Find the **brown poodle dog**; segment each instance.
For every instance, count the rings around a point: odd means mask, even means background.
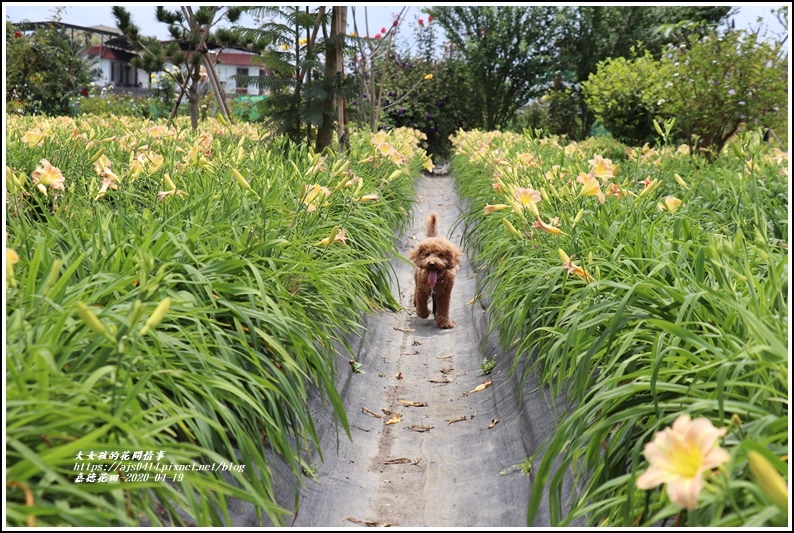
[[[437,236],[437,213],[431,213],[428,217],[426,223],[427,238],[420,242],[415,248],[410,251],[408,256],[415,266],[414,274],[415,283],[414,303],[418,317],[425,318],[429,317],[428,301],[434,293],[435,297],[433,310],[437,327],[443,329],[454,328],[454,323],[449,318],[450,297],[462,254],[460,249],[445,238]]]

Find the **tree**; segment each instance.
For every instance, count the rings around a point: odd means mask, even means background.
[[[678,28],[678,32],[684,34],[701,29],[713,29],[730,14],[731,6],[567,6],[560,9],[557,19],[556,47],[558,51],[556,69],[564,84],[571,88],[570,93],[578,108],[578,130],[574,136],[581,139],[588,136],[595,118],[592,112],[587,106],[580,84],[588,79],[596,70],[598,63],[608,58],[630,57],[632,48],[649,51],[657,59],[665,45],[677,38],[671,29]]]
[[[70,99],[89,86],[92,80],[92,73],[86,61],[87,55],[86,43],[71,41],[62,29],[58,29],[55,25],[36,29],[30,36],[26,36],[7,21],[6,26],[6,100],[10,109],[30,114],[70,115]]]
[[[237,36],[230,31],[221,29],[213,33],[212,28],[224,18],[231,22],[236,22],[241,14],[241,7],[200,6],[194,13],[190,6],[184,6],[172,12],[158,5],[155,12],[156,19],[160,22],[168,25],[169,34],[175,39],[163,45],[155,38],[141,36],[139,27],[133,24],[129,13],[123,6],[113,6],[112,11],[119,28],[139,55],[131,61],[132,65],[150,73],[162,72],[171,77],[180,86],[180,92],[171,115],[172,120],[182,99],[186,95],[189,105],[192,129],[197,129],[199,115],[198,106],[202,67],[218,101],[221,112],[230,120],[231,116],[225,94],[217,79],[214,66],[210,61],[207,52],[209,42],[224,45],[239,44]],[[179,68],[176,72],[165,70],[166,60]]]
[[[506,126],[518,109],[543,92],[548,84],[555,55],[553,36],[556,8],[543,6],[457,6],[453,7],[434,7],[425,9],[444,29],[450,41],[459,49],[465,60],[472,80],[472,86],[478,88],[475,99],[480,101],[484,116],[479,117],[481,126],[489,130]]]

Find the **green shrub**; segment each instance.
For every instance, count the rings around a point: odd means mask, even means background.
[[[788,88],[786,58],[768,42],[759,41],[757,34],[741,31],[732,31],[722,35],[713,33],[698,41],[692,36],[688,44],[670,48],[658,64],[660,71],[666,73],[665,94],[658,110],[661,117],[676,117],[676,125],[690,146],[718,153],[729,138],[738,132],[743,125],[767,127],[779,124],[782,111],[786,108]]]
[[[622,142],[633,145],[640,145],[655,140],[656,132],[653,126],[653,119],[667,95],[664,85],[669,77],[647,50],[643,56],[631,58],[611,58],[599,63],[597,72],[589,77],[582,85],[588,106],[614,137]]]
[[[705,152],[710,159],[724,147],[727,141],[745,125],[787,130],[787,64],[776,46],[758,40],[758,34],[741,31],[728,31],[724,36],[713,32],[702,38],[692,35],[687,43],[676,46],[671,45],[661,59],[655,60],[647,51],[642,57],[609,59],[599,63],[598,71],[583,84],[588,105],[614,136],[623,142],[638,145],[653,141],[656,135],[653,125],[653,118],[676,118],[674,134],[688,144],[691,151],[695,148]]]
[[[71,115],[70,98],[77,95],[80,90],[87,89],[91,81],[91,74],[85,59],[85,46],[70,40],[62,30],[58,30],[54,26],[37,29],[29,36],[17,30],[11,23],[7,21],[5,54],[6,64],[6,101],[9,105],[9,110],[28,114]]]

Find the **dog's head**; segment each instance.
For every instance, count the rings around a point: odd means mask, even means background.
[[[419,243],[415,248],[410,251],[408,256],[417,268],[424,270],[441,272],[455,270],[458,266],[462,256],[462,251],[456,246],[444,239],[438,238],[427,238]]]

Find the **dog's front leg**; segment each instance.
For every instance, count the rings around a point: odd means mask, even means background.
[[[414,295],[414,303],[416,310],[417,315],[421,318],[428,318],[430,311],[428,307],[428,300],[430,293],[421,287],[417,284]]]
[[[448,283],[444,288],[444,290],[436,290],[436,302],[435,319],[437,327],[441,329],[450,329],[454,327],[454,322],[450,320],[449,315],[452,283]]]

